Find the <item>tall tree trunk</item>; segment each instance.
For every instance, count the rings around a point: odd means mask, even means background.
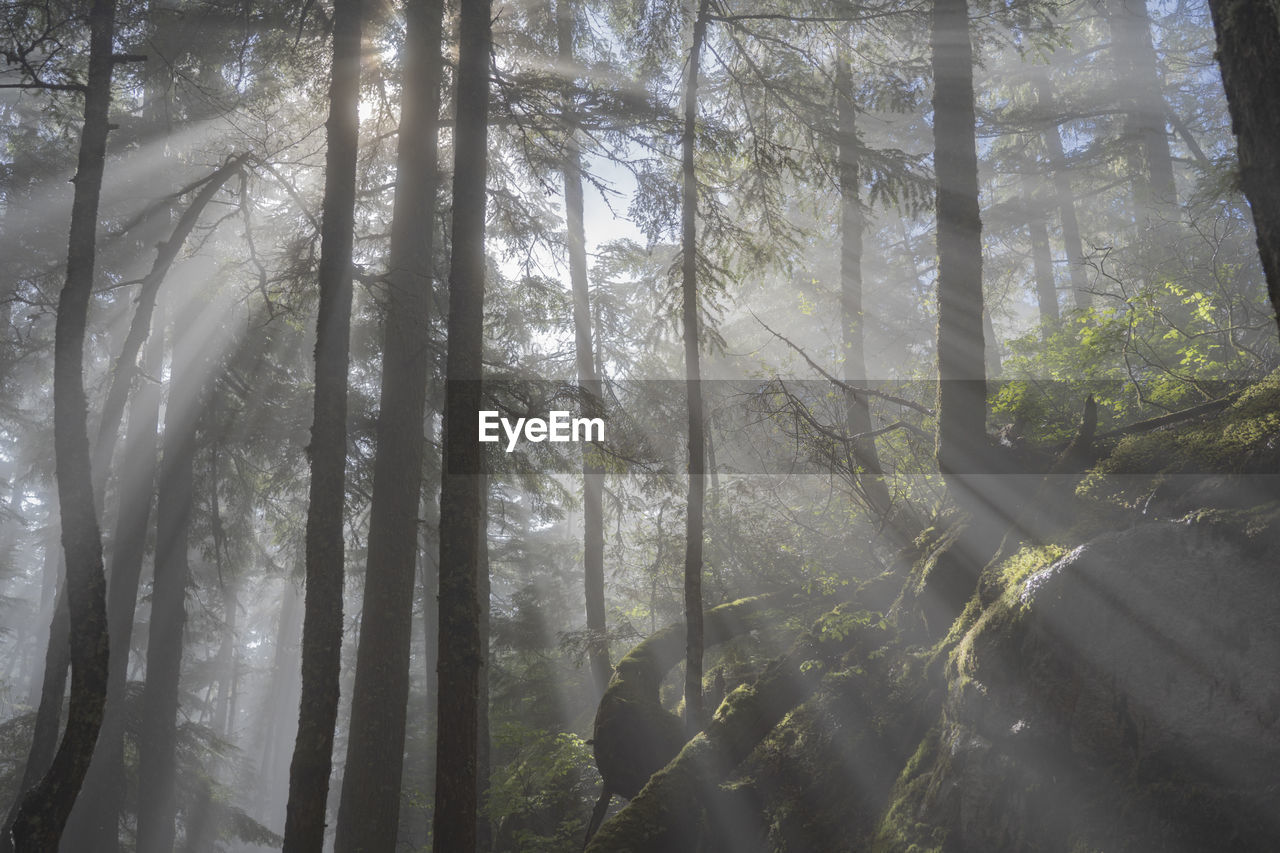
[[[999,341],[995,332],[992,316],[989,306],[984,305],[983,314],[984,351],[985,363],[984,367],[986,376],[990,378],[996,378],[1000,376],[1002,369]]]
[[[1028,191],[1027,198],[1032,207],[1028,222],[1028,226],[1039,317],[1042,328],[1042,334],[1047,334],[1050,327],[1059,321],[1060,314],[1049,239],[1044,215],[1037,199]]]
[[[1117,69],[1116,85],[1132,93],[1123,99],[1127,111],[1125,133],[1135,153],[1133,158],[1134,198],[1140,226],[1155,205],[1177,203],[1171,153],[1166,123],[1167,108],[1164,100],[1146,0],[1109,0],[1107,11],[1112,35],[1112,50]]]
[[[932,21],[935,165],[937,183],[938,303],[938,463],[944,476],[982,472],[986,453],[986,420],[981,239],[973,84],[973,57],[965,0],[935,0]]]
[[[138,385],[131,404],[123,462],[120,472],[120,502],[108,589],[108,626],[114,650],[110,658],[106,706],[102,729],[84,787],[86,794],[78,803],[68,827],[67,842],[72,849],[92,849],[106,853],[117,850],[119,819],[124,803],[124,789],[119,783],[124,773],[125,702],[130,648],[141,572],[145,555],[154,494],[157,463],[157,432],[161,395],[158,381],[147,380]],[[157,378],[162,371],[164,340],[163,334],[150,337],[144,356],[146,375]]]
[[[239,603],[236,576],[227,576],[220,565],[222,609],[221,639],[216,660],[218,688],[215,697],[212,726],[219,735],[230,740],[234,727],[234,711],[233,707],[238,673],[238,655],[236,647],[238,612]]]
[[[319,853],[324,843],[326,808],[339,697],[340,661],[343,625],[345,462],[350,319],[352,299],[354,213],[359,122],[358,116],[363,0],[337,0],[334,8],[333,41],[319,281],[313,424],[310,443],[311,475],[306,533],[306,588],[301,662],[302,682],[298,730],[291,766],[283,849],[288,853]]]
[[[47,774],[25,794],[12,830],[17,851],[55,850],[86,773],[102,721],[107,686],[108,635],[101,536],[94,502],[83,377],[83,348],[94,275],[97,222],[109,127],[115,0],[94,0],[89,12],[89,59],[84,112],[69,236],[67,279],[59,299],[56,319],[54,381],[54,439],[70,625],[71,695],[67,726]]]
[[[1238,147],[1242,187],[1252,210],[1261,260],[1273,308],[1280,312],[1280,109],[1274,89],[1275,81],[1280,78],[1280,13],[1269,0],[1210,0],[1209,7],[1213,18],[1218,48],[1217,54]]]
[[[690,732],[698,730],[703,722],[702,683],[703,636],[702,599],[705,473],[704,417],[700,370],[698,301],[697,288],[698,253],[696,219],[698,191],[695,158],[700,60],[709,20],[710,0],[699,0],[688,63],[684,94],[684,123],[682,139],[682,199],[681,214],[682,236],[682,309],[688,419],[688,491],[686,508],[686,549],[684,571],[684,602],[686,621],[685,723]]]
[[[436,768],[435,741],[437,726],[439,611],[438,613],[439,545],[438,537],[439,519],[438,490],[429,487],[423,493],[423,508],[425,523],[422,527],[420,539],[421,561],[421,591],[423,629],[424,721],[423,754],[424,789],[421,798],[424,816],[423,829],[423,847],[428,843],[431,826],[431,805],[435,796],[434,785]],[[428,482],[437,482],[440,476],[439,459],[435,452],[435,420],[428,418],[426,424],[425,444],[429,449],[427,474]],[[442,408],[434,404],[435,396],[429,392],[428,399],[433,408]]]
[[[174,846],[176,810],[176,746],[182,655],[186,622],[185,599],[190,576],[189,541],[195,499],[194,464],[200,423],[204,412],[209,369],[205,344],[197,333],[204,302],[199,293],[189,293],[173,324],[173,350],[168,397],[165,409],[163,449],[157,492],[157,524],[155,562],[147,652],[146,678],[142,700],[142,724],[139,749],[138,853],[168,853]]]
[[[221,429],[219,422],[217,389],[215,385],[209,404],[209,421],[215,431],[215,436],[210,449],[210,521],[212,545],[222,601],[221,641],[216,661],[216,670],[218,686],[213,713],[213,729],[228,740],[234,726],[233,698],[236,691],[238,652],[237,654],[238,578],[230,572],[225,560],[227,553],[225,534],[220,512],[219,487],[220,482],[218,466],[220,447],[217,431]]]
[[[406,719],[419,512],[423,475],[423,422],[430,351],[423,341],[429,330],[441,71],[440,53],[443,7],[441,0],[408,0],[405,7],[406,33],[395,195],[386,296],[384,352],[366,573],[346,763],[338,819],[335,851],[394,851],[397,839]]]
[[[1078,220],[1075,209],[1075,200],[1057,119],[1054,94],[1051,82],[1043,69],[1038,69],[1033,78],[1038,104],[1043,113],[1051,117],[1051,126],[1045,130],[1043,135],[1059,209],[1064,243],[1075,308],[1086,309],[1091,306],[1091,296],[1087,291],[1087,281],[1083,264],[1083,244]]]
[[[57,556],[45,559],[45,572],[58,576],[59,583],[50,624],[49,639],[45,649],[45,658],[31,743],[23,773],[20,790],[31,790],[47,773],[56,751],[60,732],[70,658],[69,636],[70,621],[66,591],[65,557],[59,547]],[[11,832],[23,801],[20,796],[14,800],[7,814],[0,838],[0,852],[9,853],[13,850]]]
[[[584,414],[595,417],[601,413],[603,394],[594,354],[585,236],[582,168],[573,91],[577,81],[573,42],[575,30],[575,10],[572,0],[558,0],[556,7],[559,59],[567,77],[562,102],[565,130],[562,170],[565,197],[566,235],[572,295],[577,379],[584,398]],[[596,456],[599,448],[587,444],[583,455],[584,580],[588,641],[587,649],[597,695],[603,694],[612,673],[608,646],[604,589],[603,468]]]
[[[260,727],[254,740],[254,753],[258,759],[258,771],[255,783],[255,816],[272,829],[283,826],[284,810],[281,793],[287,789],[289,751],[288,744],[293,740],[295,717],[292,709],[296,708],[300,693],[300,674],[297,664],[300,646],[302,599],[301,592],[290,578],[284,578],[270,679],[257,717]]]
[[[865,317],[863,308],[862,246],[865,225],[860,199],[856,113],[848,56],[843,54],[837,58],[838,174],[841,196],[840,238],[841,242],[841,318],[844,379],[857,385],[867,380],[865,353]],[[873,437],[853,438],[852,454],[862,473],[858,479],[871,510],[883,520],[889,521],[893,508]],[[863,436],[873,430],[867,396],[846,392],[845,429],[851,436]]]
[[[440,507],[439,651],[439,691],[433,849],[438,853],[474,850],[477,842],[477,729],[482,659],[478,587],[484,529],[484,458],[479,440],[478,413],[482,406],[483,311],[485,268],[485,225],[491,24],[489,0],[462,0],[460,7],[453,193],[452,239],[447,330],[445,420]]]
[[[137,358],[151,330],[153,315],[159,290],[167,274],[204,210],[230,178],[241,173],[245,157],[237,156],[230,159],[207,178],[177,222],[168,238],[159,243],[154,263],[139,287],[136,309],[120,353],[116,361],[98,429],[93,456],[95,498],[101,503],[128,396],[139,374]]]
[[[208,177],[167,240],[161,243],[153,266],[139,287],[138,305],[115,366],[94,445],[91,469],[95,506],[101,509],[110,467],[128,395],[139,374],[137,357],[149,334],[158,291],[177,255],[208,203],[231,176],[240,172],[242,158],[234,158]],[[102,832],[114,825],[111,809],[118,818],[122,794],[114,764],[99,771],[93,761],[83,783],[92,793],[70,816],[68,843],[73,846],[89,837],[104,851],[111,842]],[[52,646],[47,662],[61,669],[61,673],[45,671],[50,680],[41,694],[50,696],[51,705],[41,700],[42,714],[36,728],[35,761],[28,761],[28,767],[47,767],[57,736],[56,720],[60,714],[69,658],[66,636]],[[108,633],[122,640],[125,653],[121,665],[127,667],[129,638],[135,601],[128,602],[129,616],[127,622],[118,622],[116,616],[126,604],[117,600],[115,591],[109,591]],[[140,499],[147,501],[146,514],[139,521],[138,508],[127,504],[137,496],[126,487],[122,489],[121,515],[128,513],[131,528],[141,523],[143,542],[149,518],[152,483]],[[121,722],[113,709],[113,693],[123,689],[123,680],[116,686],[110,673],[103,725],[108,742],[118,739],[117,729]],[[117,547],[126,549],[125,563],[133,560],[133,547],[118,538],[125,533],[123,519],[117,519]],[[121,589],[136,600],[137,575]],[[123,476],[129,477],[140,461],[132,457]],[[111,590],[115,588],[117,554],[113,559]],[[154,480],[154,431],[150,476]],[[62,631],[65,636],[67,622],[64,617]],[[101,739],[94,754],[104,747]],[[158,366],[150,374],[158,375]]]
[[[489,853],[493,845],[492,821],[489,812],[492,772],[492,750],[490,716],[490,672],[491,652],[490,629],[491,595],[490,563],[487,545],[488,489],[487,484],[482,488],[482,519],[479,547],[480,564],[477,576],[479,611],[480,656],[484,663],[480,674],[477,707],[477,787],[478,803],[475,852]]]
[[[58,595],[63,586],[64,564],[65,557],[60,544],[60,531],[61,525],[56,502],[51,502],[46,521],[46,531],[41,572],[41,595],[36,625],[51,624],[56,607]],[[28,651],[29,665],[27,704],[34,707],[40,706],[44,675],[44,656],[48,653],[47,644],[44,648],[34,641]],[[69,662],[65,659],[69,652],[64,652],[62,667],[63,691]],[[8,829],[12,820],[6,822],[4,832],[0,836],[0,848],[8,837]],[[50,757],[56,747],[57,731],[55,726],[52,745],[49,751]],[[12,804],[11,818],[16,816],[17,801]],[[68,641],[64,629],[62,644],[66,648]],[[38,775],[31,783],[38,780]]]

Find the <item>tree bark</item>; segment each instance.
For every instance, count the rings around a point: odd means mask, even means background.
[[[119,782],[124,773],[125,702],[129,657],[140,579],[146,548],[153,501],[157,466],[157,434],[161,395],[158,381],[147,380],[137,386],[131,405],[123,461],[120,471],[120,501],[108,589],[108,627],[115,652],[110,656],[106,705],[101,733],[84,785],[86,795],[78,803],[67,829],[67,842],[72,849],[92,849],[106,853],[119,849],[118,824],[124,801],[124,791]],[[144,357],[146,375],[158,378],[162,370],[164,341],[163,334],[150,337]]]
[[[1038,104],[1042,112],[1051,117],[1051,125],[1043,134],[1060,214],[1064,246],[1068,263],[1068,268],[1074,302],[1077,309],[1087,309],[1091,304],[1091,296],[1087,291],[1087,281],[1083,264],[1083,244],[1078,220],[1075,209],[1075,200],[1057,119],[1052,85],[1044,69],[1038,69],[1032,81],[1036,89]]]
[[[479,440],[478,413],[482,405],[483,308],[485,269],[485,229],[490,43],[490,0],[462,0],[460,8],[451,260],[447,330],[445,422],[440,510],[439,650],[439,692],[433,849],[439,853],[474,850],[477,842],[477,728],[482,658],[478,588],[484,538],[484,459]]]
[[[69,636],[70,621],[66,591],[65,558],[61,553],[51,561],[46,561],[45,570],[54,572],[60,580],[53,609],[48,642],[45,649],[45,659],[32,738],[19,791],[30,791],[47,773],[58,745],[70,658]],[[7,814],[0,840],[0,852],[9,853],[14,849],[11,832],[24,799],[18,796],[12,804]]]
[[[147,653],[146,680],[142,700],[142,726],[139,744],[138,821],[138,853],[166,853],[173,848],[176,829],[176,746],[182,655],[186,622],[185,599],[190,577],[189,554],[191,525],[195,499],[194,463],[198,442],[198,431],[207,401],[208,363],[206,346],[197,332],[205,302],[198,293],[189,293],[173,324],[173,351],[157,494],[156,547]]]
[[[101,505],[111,461],[118,440],[119,430],[128,396],[139,374],[137,358],[149,334],[159,289],[182,247],[196,225],[203,211],[230,178],[241,173],[244,156],[232,158],[207,178],[179,219],[168,239],[159,244],[155,261],[139,287],[136,309],[121,351],[116,361],[94,447],[94,484],[96,501]]]
[[[439,0],[409,0],[405,5],[406,29],[395,199],[392,219],[384,321],[384,349],[366,572],[347,754],[334,850],[340,853],[395,850],[399,824],[420,504],[424,453],[423,421],[431,350],[424,344],[429,334],[440,93],[443,2]]]
[[[840,238],[841,242],[841,318],[844,379],[852,384],[867,381],[865,354],[865,317],[863,309],[862,247],[865,224],[860,199],[857,126],[851,75],[847,54],[837,57],[838,173],[841,196]],[[889,521],[893,507],[873,437],[853,439],[851,450],[855,461],[861,471],[858,480],[871,510],[882,519]],[[846,391],[845,429],[852,436],[864,436],[873,431],[868,398]]]
[[[1112,49],[1116,65],[1116,86],[1132,93],[1123,99],[1127,115],[1125,133],[1135,153],[1133,157],[1134,199],[1140,227],[1156,204],[1171,205],[1176,203],[1176,192],[1166,119],[1167,109],[1162,90],[1146,0],[1109,0],[1107,11],[1113,40]]]
[[[306,580],[301,667],[302,681],[298,730],[292,759],[283,849],[286,853],[319,853],[324,843],[326,808],[338,705],[343,622],[345,463],[350,318],[352,301],[354,213],[359,122],[358,113],[363,6],[362,0],[337,0],[334,7],[332,64],[327,125],[327,147],[321,235],[313,424],[310,443],[311,475],[306,533]]]
[[[944,477],[983,471],[986,452],[986,419],[981,239],[973,84],[973,57],[965,0],[934,0],[931,38],[933,55],[935,168],[937,182],[938,306],[938,463]]]
[[[691,733],[701,727],[703,719],[702,694],[703,624],[702,611],[702,590],[705,480],[705,429],[701,383],[697,281],[698,253],[696,220],[698,192],[695,155],[700,60],[709,20],[710,0],[699,0],[694,26],[684,91],[684,123],[682,139],[681,243],[682,257],[682,310],[688,420],[688,488],[686,508],[686,549],[684,569],[684,603],[686,619],[685,725]]]
[[[490,628],[491,592],[490,563],[487,544],[488,493],[486,484],[482,489],[482,520],[479,547],[480,564],[477,576],[479,611],[480,656],[483,663],[480,675],[477,708],[477,793],[478,801],[475,852],[489,853],[493,845],[493,824],[489,814],[489,801],[492,777],[492,735],[490,723],[490,677],[491,647]]]
[[[995,331],[990,308],[984,305],[983,316],[984,350],[986,376],[990,378],[998,378],[1002,370],[1002,365],[998,339]]]
[[[602,412],[603,390],[595,359],[586,252],[582,163],[573,93],[577,76],[567,81],[562,100],[565,129],[564,150],[561,169],[564,183],[567,249],[572,295],[577,379],[583,396],[584,414],[593,418]],[[604,570],[603,467],[595,456],[599,449],[593,443],[584,446],[583,464],[584,564],[584,585],[588,639],[587,652],[598,695],[603,694],[612,672],[609,656],[604,589]],[[556,7],[558,54],[563,68],[576,70],[573,43],[575,28],[575,10],[572,0],[558,0]]]
[[[107,686],[108,635],[101,536],[94,502],[83,377],[83,348],[94,273],[98,211],[108,138],[115,0],[94,0],[89,12],[89,65],[69,237],[66,283],[59,298],[56,321],[54,379],[54,437],[63,546],[66,556],[66,586],[70,624],[71,696],[67,726],[47,774],[25,794],[12,830],[17,851],[55,851],[86,773],[102,721]]]
[[[1045,219],[1036,200],[1028,193],[1028,199],[1034,208],[1028,222],[1028,227],[1039,316],[1043,336],[1060,318],[1056,284],[1052,264],[1052,257]]]
[[[285,577],[282,586],[270,677],[257,718],[259,728],[254,738],[253,754],[257,757],[257,772],[254,785],[255,799],[254,814],[273,829],[282,826],[285,811],[281,796],[287,789],[289,746],[296,732],[293,725],[297,721],[292,711],[300,697],[300,673],[297,663],[300,652],[302,592],[289,577]]]
[[[1260,257],[1273,308],[1280,312],[1280,105],[1274,93],[1274,83],[1280,76],[1280,13],[1269,0],[1210,0],[1209,7],[1213,18],[1218,48],[1217,55],[1238,146],[1241,186],[1250,204],[1256,229]]]

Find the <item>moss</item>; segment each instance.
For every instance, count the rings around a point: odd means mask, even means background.
[[[1067,553],[1065,549],[1055,544],[1036,547],[1026,546],[995,568],[992,573],[993,582],[998,586],[998,595],[993,603],[983,609],[973,608],[977,614],[971,623],[962,625],[966,620],[958,620],[949,639],[959,633],[964,632],[954,643],[947,670],[950,686],[954,689],[956,679],[968,679],[976,676],[976,662],[980,649],[1003,645],[1009,633],[1018,626],[1026,610],[1023,592],[1026,580],[1037,572],[1049,567]]]
[[[922,823],[919,819],[932,779],[946,759],[940,747],[940,729],[936,726],[927,733],[905,765],[894,788],[890,804],[884,814],[871,845],[872,853],[928,853],[941,850],[944,839],[942,830]]]
[[[593,749],[597,766],[609,790],[625,797],[634,797],[652,774],[675,756],[686,740],[683,722],[661,705],[659,686],[666,673],[683,658],[686,629],[682,622],[662,629],[638,645],[617,664],[614,675],[599,705],[593,729]],[[777,597],[759,596],[730,602],[707,611],[704,624],[704,645],[710,647],[765,625],[772,617],[765,605]]]
[[[1147,499],[1169,478],[1178,475],[1211,475],[1278,474],[1280,468],[1280,370],[1248,389],[1227,409],[1198,423],[1173,425],[1162,429],[1121,439],[1109,456],[1086,476],[1077,489],[1077,496],[1099,504],[1134,508]]]

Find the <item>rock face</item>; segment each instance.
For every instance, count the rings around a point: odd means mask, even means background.
[[[905,774],[879,848],[957,851],[1280,850],[1280,569],[1269,550],[1237,523],[1154,521],[1098,537],[1010,588],[1003,611],[977,622],[952,656],[941,721],[921,749],[917,768]]]

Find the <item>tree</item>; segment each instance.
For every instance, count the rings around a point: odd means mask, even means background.
[[[187,293],[185,303],[177,312],[172,326],[173,354],[164,427],[164,444],[157,489],[156,553],[147,654],[147,676],[143,694],[142,727],[139,744],[138,846],[141,853],[150,853],[172,849],[175,837],[177,721],[182,660],[187,619],[186,599],[190,578],[189,552],[195,496],[194,462],[198,446],[198,433],[207,403],[210,366],[204,337],[198,333],[204,302],[199,293]]]
[[[980,472],[986,453],[986,399],[983,320],[981,222],[979,207],[973,81],[973,59],[966,0],[934,0],[931,28],[935,156],[938,265],[937,288],[938,314],[937,356],[939,377],[937,458],[944,477]]]
[[[1083,266],[1083,245],[1076,210],[1076,204],[1056,114],[1052,85],[1046,72],[1042,68],[1033,73],[1033,83],[1041,111],[1051,119],[1043,134],[1055,191],[1060,212],[1060,219],[1074,301],[1077,308],[1083,309],[1089,307],[1092,298],[1086,289],[1086,279]]]
[[[695,160],[698,104],[699,68],[710,15],[710,0],[700,0],[695,18],[684,87],[681,189],[681,281],[683,334],[688,422],[688,491],[686,505],[686,542],[684,572],[684,602],[686,618],[685,724],[692,732],[702,725],[702,667],[703,645],[702,588],[705,476],[705,427],[701,384],[698,282],[699,259],[697,237],[698,184]]]
[[[1028,187],[1027,196],[1030,202],[1029,220],[1027,224],[1032,256],[1038,309],[1041,325],[1047,330],[1060,320],[1056,283],[1052,265],[1052,258],[1045,216],[1043,208],[1033,192]]]
[[[577,109],[573,99],[576,68],[573,47],[575,27],[575,8],[572,0],[557,0],[556,13],[558,54],[567,75],[562,102],[565,136],[561,167],[565,199],[566,240],[572,293],[576,372],[584,401],[584,409],[597,414],[603,401],[603,390],[597,367],[592,337],[592,317],[587,270],[581,149],[577,136]],[[589,659],[598,694],[603,694],[611,674],[607,633],[604,589],[603,468],[595,456],[599,449],[587,444],[583,455],[584,573]]]
[[[1177,200],[1169,138],[1166,128],[1167,109],[1162,90],[1146,0],[1109,0],[1107,12],[1112,34],[1112,53],[1115,65],[1117,87],[1131,91],[1122,100],[1126,116],[1125,135],[1128,139],[1137,215],[1140,226],[1155,204],[1174,204]]]
[[[347,396],[353,265],[354,214],[359,121],[358,112],[363,4],[360,0],[338,0],[335,5],[323,210],[315,366],[314,416],[310,443],[311,475],[306,530],[306,583],[302,651],[302,684],[298,732],[292,759],[283,850],[293,853],[319,853],[324,839],[326,805],[338,706],[343,603],[344,553],[343,516],[345,485]]]
[[[431,294],[441,68],[440,55],[443,7],[441,0],[408,0],[405,6],[406,27],[396,172],[396,192],[386,285],[383,362],[366,573],[347,755],[335,848],[339,851],[393,851],[396,845],[404,748],[413,601],[424,452],[423,423],[431,351],[426,345]]]
[[[865,319],[863,309],[862,248],[864,225],[859,186],[856,112],[848,57],[842,54],[837,59],[836,75],[838,132],[837,162],[841,201],[840,236],[841,320],[844,380],[859,384],[867,379],[865,352]],[[847,391],[845,426],[850,436],[853,456],[862,470],[859,482],[866,495],[868,506],[883,519],[889,520],[892,512],[891,500],[874,440],[866,436],[873,430],[867,396]]]
[[[242,174],[245,156],[233,156],[197,185],[198,190],[168,237],[158,244],[156,257],[150,270],[140,283],[136,309],[112,375],[112,379],[103,407],[103,411],[94,448],[95,492],[100,505],[119,434],[119,427],[129,395],[139,376],[138,357],[152,329],[152,319],[160,289],[168,273],[208,205],[231,178]]]
[[[88,307],[93,286],[99,201],[105,165],[113,62],[114,0],[95,0],[89,11],[89,67],[84,92],[84,112],[69,238],[66,281],[58,303],[54,371],[54,436],[63,546],[66,556],[66,586],[70,626],[71,698],[67,725],[51,766],[38,785],[26,793],[11,829],[16,851],[55,850],[91,760],[106,701],[109,656],[105,582],[101,539],[93,493],[82,364]]]
[[[159,382],[149,378],[138,384],[131,405],[120,478],[120,509],[117,519],[108,590],[108,627],[118,653],[111,655],[103,725],[84,787],[94,796],[80,799],[67,830],[72,843],[105,851],[118,847],[119,822],[125,794],[118,781],[125,771],[126,687],[129,657],[140,578],[147,544],[157,470],[157,435],[161,398]],[[149,377],[158,377],[162,370],[164,335],[151,335],[143,359],[143,369]]]
[[[1280,15],[1272,4],[1258,0],[1211,0],[1210,5],[1218,46],[1218,59],[1238,147],[1241,186],[1250,204],[1257,233],[1257,241],[1272,307],[1280,313],[1280,175],[1276,174],[1280,142],[1280,112],[1267,82],[1280,72]]]
[[[439,656],[437,758],[432,845],[437,852],[474,850],[477,842],[477,736],[482,656],[479,607],[489,605],[478,600],[478,582],[485,531],[483,494],[485,465],[477,428],[481,399],[485,278],[485,225],[491,24],[489,0],[463,0],[460,7],[455,132],[452,234],[449,286],[442,478],[440,508]]]

